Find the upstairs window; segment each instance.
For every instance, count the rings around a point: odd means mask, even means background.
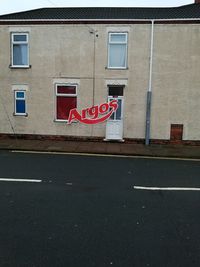
[[[26,33],[12,33],[12,67],[29,67],[28,44],[28,34]]]
[[[18,90],[14,92],[15,94],[15,110],[14,114],[17,115],[21,115],[23,116],[27,115],[26,110],[26,100],[25,91],[21,91],[19,90],[18,92]]]
[[[76,108],[77,106],[77,85],[58,85],[57,83],[56,88],[56,120],[60,120],[67,121],[69,117],[70,110]]]
[[[109,33],[108,50],[108,68],[123,69],[127,68],[127,42],[128,36],[127,38],[127,33]]]

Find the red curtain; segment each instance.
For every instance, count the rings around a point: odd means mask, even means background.
[[[60,94],[76,94],[76,86],[57,86],[57,93]]]
[[[61,96],[57,96],[57,119],[64,120],[68,120],[70,110],[77,107],[77,98],[75,97],[69,97]]]

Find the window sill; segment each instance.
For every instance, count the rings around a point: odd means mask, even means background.
[[[68,120],[54,119],[54,122],[57,123],[67,123],[65,124],[71,125],[69,124],[68,124]],[[73,121],[71,124],[76,123],[77,123],[77,121]]]
[[[55,119],[54,118],[54,122],[65,123],[69,122],[67,120]]]
[[[105,67],[105,69],[110,70],[127,70],[130,68],[126,67],[122,68],[124,67]]]
[[[24,114],[20,113],[13,113],[13,116],[28,117],[28,113],[22,113]]]
[[[29,69],[33,66],[30,65],[24,66],[15,66],[9,65],[9,68],[12,69]]]

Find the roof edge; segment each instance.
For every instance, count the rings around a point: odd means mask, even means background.
[[[33,22],[37,21],[46,22],[60,22],[74,22],[89,21],[87,22],[94,21],[123,21],[144,21],[177,21],[181,20],[190,21],[200,21],[200,18],[195,18],[195,17],[193,18],[171,18],[155,19],[151,18],[145,19],[0,19],[1,22]]]

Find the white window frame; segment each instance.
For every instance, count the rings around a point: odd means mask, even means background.
[[[78,99],[77,90],[78,86],[77,84],[67,83],[57,83],[55,86],[55,121],[58,122],[68,122],[68,120],[60,119],[57,118],[57,96],[72,97],[76,97],[76,102],[78,106]],[[76,92],[75,94],[71,94],[59,93],[57,92],[58,86],[67,86],[65,87],[70,86],[68,87],[73,86],[76,88]]]
[[[13,32],[11,35],[11,44],[12,42],[11,47],[12,45],[11,50],[11,67],[18,68],[28,68],[30,67],[29,62],[29,33],[25,32]],[[27,63],[28,61],[27,65],[14,65],[14,44],[26,44],[27,46]],[[26,41],[14,41],[14,36],[16,36],[17,35],[25,35],[26,37]]]
[[[108,69],[127,69],[127,64],[128,48],[128,32],[109,32],[108,35]],[[110,46],[113,44],[122,44],[126,46],[125,59],[125,66],[121,66],[117,67],[118,66],[114,67],[116,66],[110,66],[109,57],[110,59],[110,48],[111,50]],[[126,37],[124,42],[120,41],[122,42],[115,42],[111,41],[111,36],[113,35],[125,35],[125,37]]]
[[[27,112],[26,97],[26,91],[24,90],[15,90],[14,93],[14,115],[21,116],[27,116]],[[26,112],[22,113],[17,112],[16,107],[17,100],[24,100],[25,102],[25,111]],[[17,97],[17,93],[21,93],[23,92],[24,94],[24,98],[19,98]]]

